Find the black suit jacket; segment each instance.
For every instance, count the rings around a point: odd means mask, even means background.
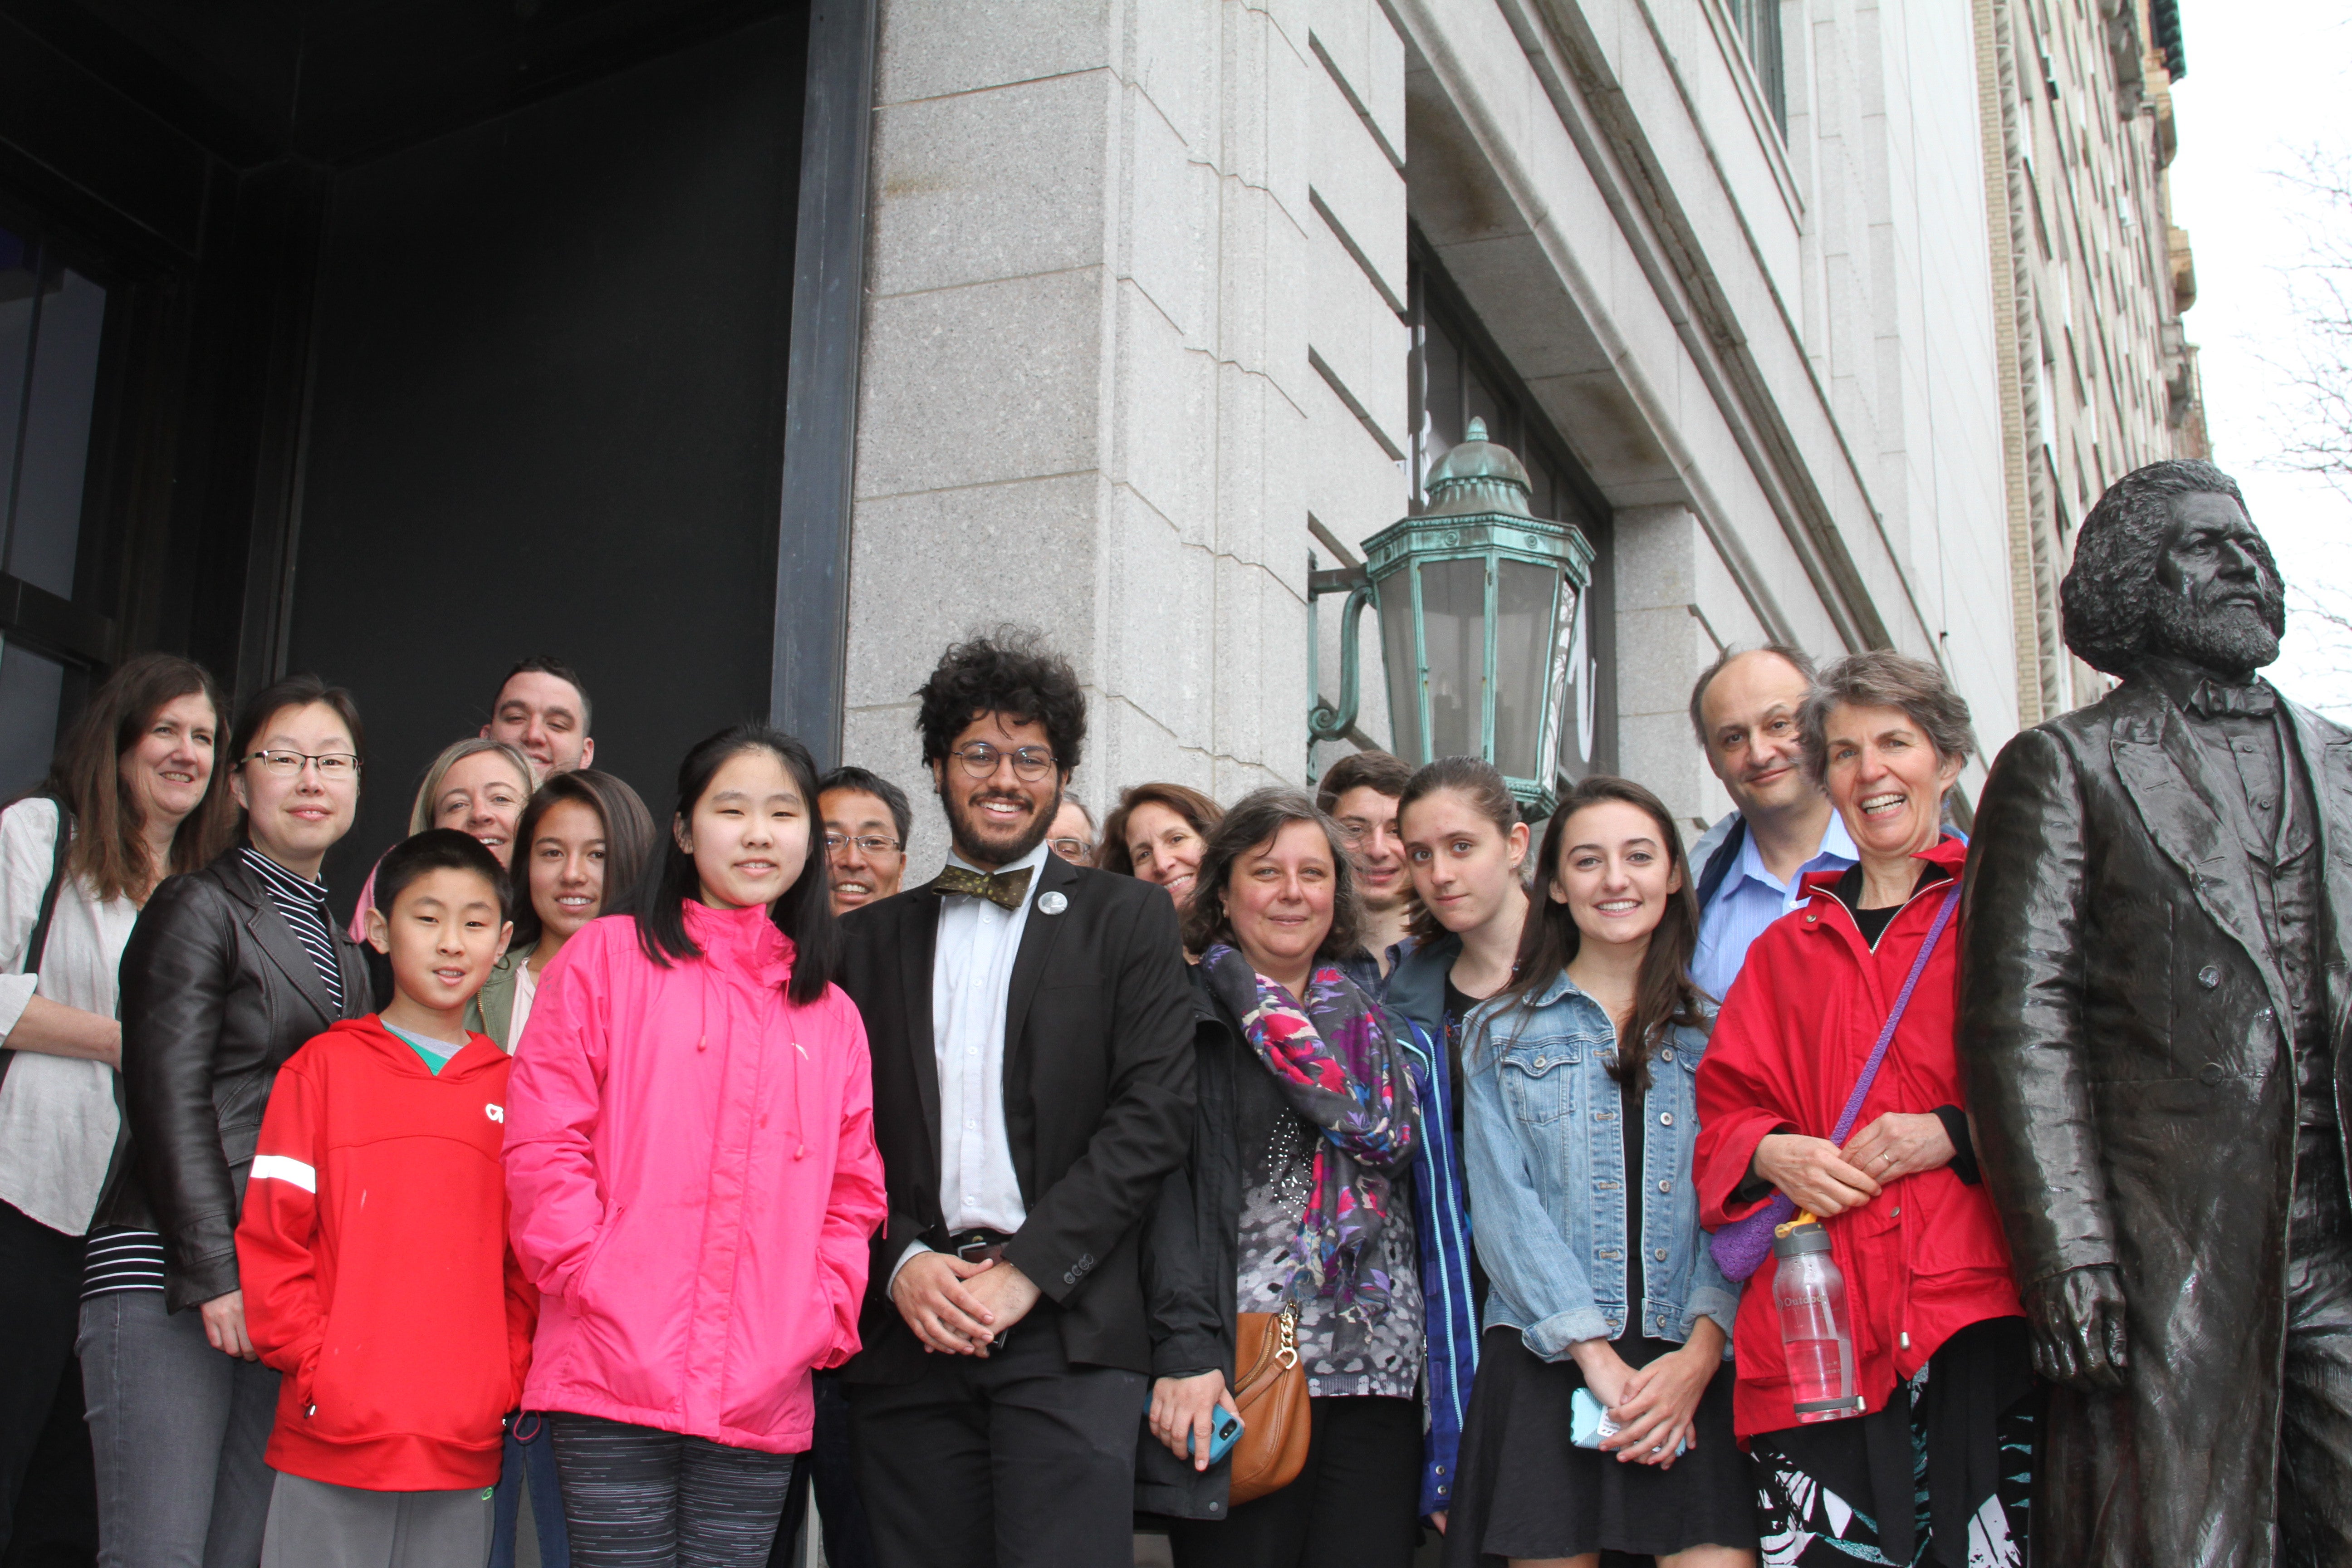
[[[1039,870],[1010,983],[1002,1089],[1010,1153],[1028,1217],[1006,1254],[1056,1305],[1069,1361],[1149,1373],[1151,1351],[1139,1264],[1140,1223],[1167,1175],[1188,1153],[1193,1096],[1193,1008],[1173,906],[1162,889],[1135,879],[1073,866],[1050,854]],[[940,1097],[932,1016],[933,963],[942,896],[928,885],[848,914],[844,922],[845,957],[840,984],[862,1011],[872,1058],[875,1134],[886,1166],[889,1216],[877,1238],[861,1330],[864,1350],[845,1372],[852,1382],[898,1383],[921,1375],[927,1354],[887,1296],[890,1271],[910,1241],[937,1239],[940,1226]],[[1067,900],[1058,914],[1038,906],[1051,893]]]
[[[237,849],[202,869],[163,880],[142,910],[119,965],[122,1037],[121,1086],[131,1145],[99,1209],[97,1226],[159,1230],[167,1259],[166,1308],[176,1311],[239,1289],[234,1234],[266,1104],[278,1069],[299,1047],[339,1019],[368,1012],[371,992],[357,945],[336,931],[344,1005],[336,1008],[314,963]]]
[[[1978,808],[1962,917],[1961,1005],[1958,1037],[1983,1180],[2003,1218],[2021,1284],[2096,1265],[2118,1269],[2128,1305],[2129,1368],[2121,1392],[2053,1391],[2034,1552],[2053,1562],[2119,1568],[2147,1563],[2263,1568],[2272,1561],[2297,1089],[2287,992],[2269,943],[2239,827],[2242,786],[2213,765],[2181,710],[2154,681],[2135,677],[2100,701],[2015,736],[1995,762]],[[2336,1061],[2337,1116],[2352,1129],[2352,734],[2282,700],[2288,766],[2307,777],[2316,819],[2302,825],[2321,859],[2315,938]]]

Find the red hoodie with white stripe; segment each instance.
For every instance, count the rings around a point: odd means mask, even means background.
[[[263,1360],[285,1374],[266,1460],[275,1469],[336,1485],[383,1491],[454,1489],[494,1485],[500,1470],[503,1415],[517,1405],[529,1361],[538,1301],[508,1242],[506,1184],[500,1161],[509,1058],[489,1037],[476,1033],[437,1074],[373,1016],[341,1022],[303,1046],[281,1068],[266,1111],[236,1240],[247,1330]]]

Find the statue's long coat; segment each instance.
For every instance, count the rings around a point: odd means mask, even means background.
[[[2126,1295],[2130,1368],[2120,1394],[2057,1390],[2050,1412],[2033,1542],[2035,1560],[2084,1568],[2270,1568],[2274,1557],[2288,1217],[2294,1174],[2297,1093],[2289,1009],[2234,818],[2245,812],[2240,784],[2212,769],[2181,712],[2157,686],[2131,680],[2098,703],[2017,735],[1994,763],[1976,819],[1964,910],[1959,1047],[1985,1179],[2001,1213],[2021,1286],[2083,1265],[2115,1265]],[[2352,733],[2281,702],[2317,810],[2305,822],[2324,858],[2315,971],[2336,1047],[2338,1122],[2348,1127],[2345,1024],[2352,993]]]

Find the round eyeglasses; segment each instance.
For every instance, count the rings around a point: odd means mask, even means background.
[[[1045,778],[1054,768],[1055,757],[1049,750],[1037,747],[1024,747],[1008,752],[986,742],[973,742],[953,751],[964,772],[971,777],[984,779],[997,773],[1002,760],[1010,759],[1016,779],[1033,784]]]

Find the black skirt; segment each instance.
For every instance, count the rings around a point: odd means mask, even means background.
[[[1477,1376],[1465,1418],[1454,1504],[1449,1517],[1443,1560],[1446,1568],[1496,1568],[1507,1559],[1570,1557],[1603,1551],[1654,1557],[1706,1544],[1754,1551],[1758,1544],[1754,1470],[1735,1437],[1732,1414],[1733,1368],[1726,1362],[1704,1391],[1696,1414],[1696,1445],[1669,1469],[1619,1461],[1612,1453],[1574,1446],[1570,1399],[1585,1380],[1573,1360],[1548,1363],[1528,1350],[1516,1328],[1489,1328],[1483,1336]],[[1628,1363],[1638,1367],[1680,1347],[1667,1342],[1626,1335],[1615,1346]]]

